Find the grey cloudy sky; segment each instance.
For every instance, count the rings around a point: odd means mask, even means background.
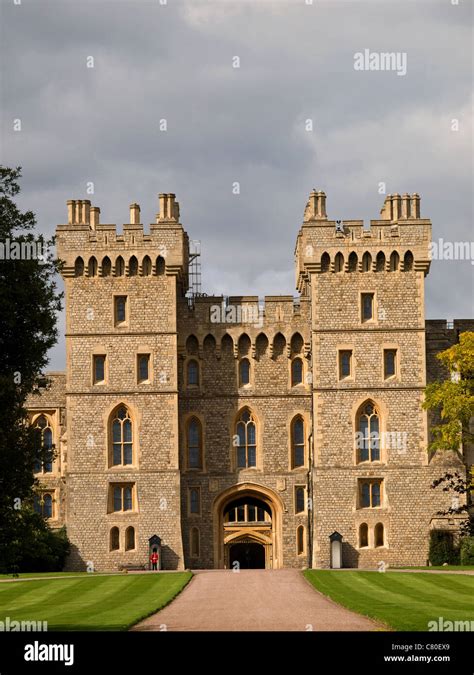
[[[420,192],[422,216],[432,218],[434,239],[473,241],[472,160],[472,2],[468,0],[382,0],[345,2],[340,0],[246,1],[130,0],[1,0],[2,163],[23,166],[21,206],[36,212],[40,231],[50,233],[66,219],[66,199],[87,198],[86,183],[94,182],[93,204],[101,208],[101,222],[121,224],[128,221],[128,205],[135,201],[141,204],[143,223],[154,222],[159,192],[175,192],[181,206],[181,220],[190,237],[202,241],[203,290],[210,293],[263,295],[294,292],[293,249],[308,195],[313,187],[326,190],[329,218],[378,218],[384,197],[378,193],[380,181],[386,183],[388,192]],[[468,261],[434,262],[427,280],[427,317],[432,318],[467,318],[473,316],[473,265]],[[407,53],[407,73],[354,70],[354,54],[364,50]],[[51,353],[52,369],[64,369],[64,338]],[[234,181],[241,183],[240,196],[231,192]],[[159,120],[165,117],[169,130],[160,132]],[[21,119],[22,131],[13,131],[14,119]],[[305,131],[305,120],[313,119],[313,131]],[[235,55],[240,58],[240,68],[232,68]],[[95,68],[85,67],[91,55]]]

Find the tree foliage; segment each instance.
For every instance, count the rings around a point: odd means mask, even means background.
[[[62,294],[58,293],[55,278],[59,265],[48,251],[54,241],[35,236],[36,219],[31,211],[22,212],[12,199],[20,192],[21,169],[0,166],[0,242],[2,249],[0,260],[0,353],[2,357],[0,372],[0,567],[5,570],[18,564],[19,547],[14,544],[22,537],[29,536],[33,539],[39,527],[44,529],[46,525],[39,526],[40,520],[28,518],[23,510],[29,508],[35,483],[33,469],[38,453],[38,434],[29,426],[25,403],[47,363],[47,352],[57,341],[56,314],[60,310]],[[39,243],[45,259],[35,257],[28,259],[24,257],[9,259],[9,247],[13,244],[35,244],[37,252]]]
[[[474,414],[474,332],[465,332],[460,335],[459,343],[436,355],[452,378],[431,383],[426,388],[423,408],[440,412],[440,424],[432,427],[433,439],[428,450],[459,450],[464,443],[474,442],[474,436],[470,429],[470,422]]]

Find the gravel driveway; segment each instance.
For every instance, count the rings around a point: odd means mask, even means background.
[[[212,570],[198,571],[185,589],[170,605],[133,627],[134,631],[158,631],[162,630],[193,631],[369,631],[380,628],[374,622],[339,606],[316,591],[298,570],[243,570],[236,572],[229,570]]]

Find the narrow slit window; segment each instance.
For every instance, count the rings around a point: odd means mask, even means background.
[[[303,382],[303,363],[301,358],[297,357],[297,358],[293,359],[291,366],[291,383],[293,387],[298,385]]]
[[[361,298],[362,320],[364,322],[372,320],[374,317],[374,293],[363,293]]]
[[[305,510],[305,488],[302,486],[297,486],[295,489],[295,510],[296,514],[303,513]]]
[[[352,350],[341,350],[339,353],[339,378],[343,379],[351,377],[352,373]]]
[[[199,488],[190,488],[189,494],[190,504],[190,513],[194,515],[199,515],[200,511],[200,492]]]
[[[245,358],[240,361],[239,368],[240,369],[239,374],[240,382],[240,386],[245,386],[249,385],[250,381],[250,363],[248,359]]]
[[[304,426],[303,418],[298,416],[293,420],[291,433],[292,435],[292,468],[296,468],[304,466],[305,460]]]
[[[94,355],[93,360],[94,380],[94,384],[103,383],[105,380],[105,363],[106,359],[105,355]]]
[[[115,296],[115,321],[116,325],[119,325],[125,323],[127,319],[127,296]]]
[[[199,368],[198,363],[195,359],[188,361],[187,368],[187,382],[188,386],[199,386]]]
[[[138,380],[140,383],[149,381],[149,377],[150,355],[148,354],[139,354],[138,357]]]
[[[396,375],[396,364],[397,350],[393,349],[385,349],[384,352],[384,378],[387,379]]]

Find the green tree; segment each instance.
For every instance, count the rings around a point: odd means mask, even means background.
[[[461,450],[474,441],[474,437],[470,429],[470,423],[474,413],[474,332],[467,331],[460,334],[459,343],[436,355],[451,378],[431,383],[426,387],[424,409],[439,412],[440,423],[432,427],[433,439],[429,446],[429,451],[444,450]],[[464,516],[459,532],[463,536],[474,534],[474,523],[470,498],[472,487],[470,474],[466,476],[456,473],[446,473],[432,483],[432,488],[441,487],[442,491],[450,493],[455,498],[451,507],[443,511],[439,511],[437,515],[450,516]]]
[[[62,294],[58,293],[54,277],[60,266],[48,251],[54,241],[35,236],[36,216],[30,211],[22,212],[12,199],[20,192],[21,169],[0,166],[0,352],[2,361],[0,369],[0,569],[12,569],[19,564],[26,537],[37,538],[37,529],[46,528],[44,521],[29,516],[35,480],[33,472],[34,462],[39,453],[37,433],[29,427],[25,402],[47,363],[47,352],[57,341],[56,314],[60,310]],[[31,257],[32,253],[43,253],[44,258]]]
[[[465,332],[460,335],[459,343],[436,355],[441,362],[452,378],[431,383],[426,387],[423,408],[440,412],[440,424],[432,427],[433,439],[428,450],[459,450],[462,444],[474,441],[474,437],[470,430],[470,421],[474,413],[474,332]]]

